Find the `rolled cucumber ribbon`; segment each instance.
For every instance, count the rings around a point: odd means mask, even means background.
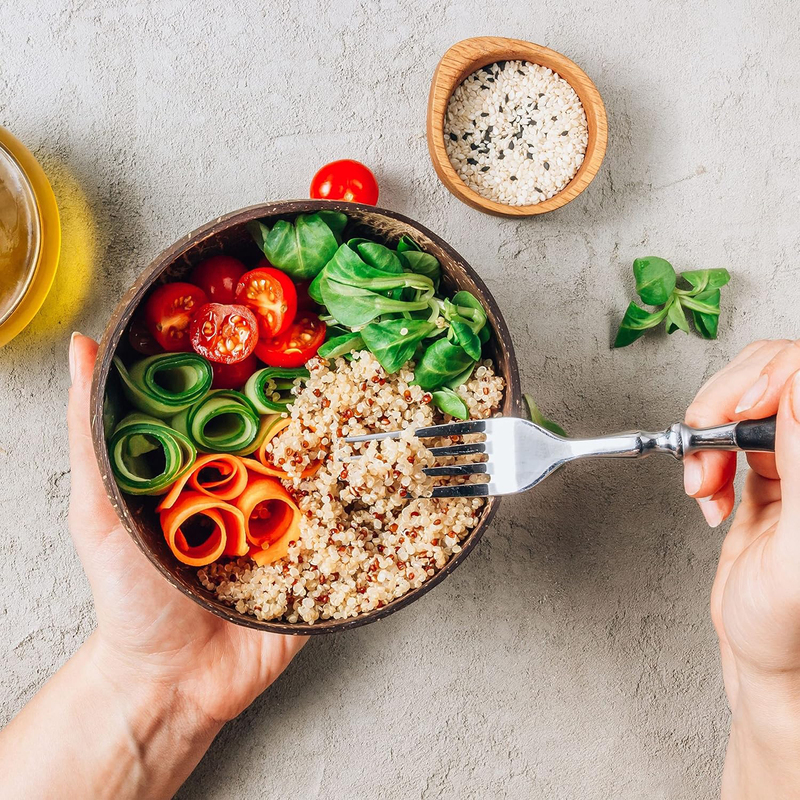
[[[176,415],[171,421],[172,427],[186,436],[199,451],[207,453],[221,453],[246,454],[259,436],[261,420],[256,409],[247,397],[238,391],[228,390],[216,390],[211,392],[203,399]]]
[[[155,495],[164,493],[173,482],[181,478],[193,465],[196,457],[196,449],[186,436],[170,427],[162,421],[134,411],[122,419],[113,432],[107,445],[113,474],[121,490],[132,495]]]
[[[286,412],[287,408],[294,400],[291,390],[298,378],[306,379],[310,376],[308,370],[302,367],[298,368],[285,368],[269,367],[257,371],[248,379],[243,392],[261,414],[270,414]]]
[[[199,401],[209,393],[213,377],[212,367],[206,359],[197,354],[180,352],[155,355],[141,359],[127,369],[117,356],[113,360],[122,381],[124,393],[135,408],[144,413],[163,419],[168,419]]]

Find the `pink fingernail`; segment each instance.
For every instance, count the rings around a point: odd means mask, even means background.
[[[76,331],[71,334],[69,349],[69,367],[71,384],[73,383],[75,378],[76,358],[74,348],[75,337],[81,334]]]
[[[740,414],[754,407],[762,398],[766,393],[769,383],[769,375],[762,375],[758,380],[741,398],[735,410],[735,414]]]
[[[708,524],[712,529],[718,527],[723,520],[724,516],[721,508],[718,503],[711,498],[698,498],[699,506]]]
[[[688,458],[684,464],[684,485],[686,493],[691,496],[695,495],[701,490],[704,474],[702,463],[696,458]]]

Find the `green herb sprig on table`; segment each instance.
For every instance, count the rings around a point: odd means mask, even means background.
[[[717,339],[720,310],[720,289],[730,281],[730,275],[726,269],[715,269],[687,271],[678,276],[670,263],[664,259],[656,257],[645,257],[633,260],[633,270],[636,282],[636,292],[644,304],[657,308],[651,312],[634,303],[630,303],[621,324],[614,343],[615,348],[628,346],[644,335],[645,331],[665,322],[667,333],[671,334],[678,330],[688,333],[690,316],[697,332],[705,339]]]

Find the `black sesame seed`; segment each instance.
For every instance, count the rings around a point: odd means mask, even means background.
[[[540,192],[538,193],[543,193],[543,190],[538,187],[534,187],[535,191]]]
[[[483,117],[488,117],[489,115],[489,113],[487,112],[481,112],[480,116]]]
[[[519,128],[515,135],[517,139],[521,139],[522,137],[523,132],[521,128]]]
[[[532,152],[531,154],[530,151],[527,155],[527,158],[532,160],[533,158]]]
[[[505,101],[506,103],[509,102],[509,95],[507,94],[505,94]]]
[[[475,150],[478,149],[478,145],[474,144],[475,143],[470,143],[470,148],[471,150]]]
[[[531,120],[531,125],[535,126],[537,125],[537,121],[535,120]]]
[[[501,152],[497,157],[498,160],[503,160],[505,156],[504,157],[504,152]]]
[[[504,60],[496,62],[498,67],[500,70],[504,70],[506,65],[506,62],[507,61]]]
[[[449,138],[453,141],[458,141],[458,137],[457,134],[451,132],[449,135]]]
[[[556,121],[557,120],[557,116],[552,116],[551,119],[552,121]]]
[[[517,177],[515,176],[510,176],[510,180],[512,181],[516,181],[517,179]]]
[[[487,126],[486,131],[489,132],[493,131],[494,127],[494,126],[490,124],[490,125]]]
[[[544,96],[544,93],[540,93],[539,92],[538,97],[540,97],[540,98]]]
[[[466,132],[461,136],[462,140],[466,140],[468,136],[471,136],[471,132]]]
[[[489,170],[489,166],[483,166],[485,167],[481,167],[480,170],[481,172],[485,172]]]
[[[543,165],[546,171],[550,169],[550,165],[549,162],[545,161],[544,160]]]
[[[473,158],[467,158],[467,163],[473,165],[477,165],[477,160]]]
[[[495,78],[493,77],[488,77],[487,80],[489,82],[495,82]]]
[[[483,90],[488,90],[489,87],[485,84],[481,84],[480,88]]]
[[[539,110],[538,103],[538,102],[534,104],[533,109],[534,110]]]
[[[568,130],[563,130],[560,135],[563,136],[567,136],[568,134]]]
[[[517,69],[517,73],[524,76],[525,73],[520,69]]]
[[[502,113],[503,113],[503,106],[499,106],[499,112]]]
[[[508,148],[510,150],[514,150],[515,146],[513,139],[509,141]]]

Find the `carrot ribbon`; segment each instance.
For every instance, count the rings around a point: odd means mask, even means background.
[[[168,545],[177,559],[187,565],[198,567],[210,564],[223,556],[234,557],[246,555],[249,549],[246,535],[244,515],[240,509],[222,500],[195,491],[184,491],[172,505],[160,513],[161,526]]]

